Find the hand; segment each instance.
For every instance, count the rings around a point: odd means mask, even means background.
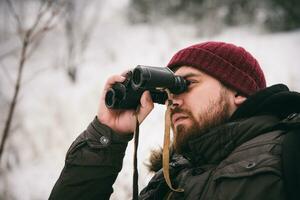
[[[111,129],[120,134],[129,134],[134,132],[136,124],[135,110],[120,110],[110,109],[106,107],[105,102],[105,95],[107,91],[114,83],[119,82],[123,82],[125,79],[125,77],[120,75],[114,75],[109,78],[106,83],[100,101],[99,109],[97,115],[99,121],[104,124],[110,127]],[[141,124],[143,121],[152,110],[154,107],[154,105],[150,95],[150,91],[145,91],[142,96],[140,102],[140,107],[137,112],[138,120]]]

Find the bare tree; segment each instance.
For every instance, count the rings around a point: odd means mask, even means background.
[[[9,105],[8,115],[6,119],[4,129],[2,135],[0,146],[0,162],[3,154],[4,147],[10,132],[12,121],[14,116],[14,112],[17,104],[19,92],[22,85],[22,77],[25,65],[29,58],[36,50],[41,41],[47,32],[54,28],[55,24],[55,20],[58,16],[59,10],[54,4],[54,0],[42,0],[37,14],[34,18],[32,25],[27,28],[24,27],[21,20],[20,14],[17,13],[15,6],[12,0],[6,0],[9,10],[14,19],[15,19],[18,36],[21,42],[21,50],[20,55],[18,59],[18,65],[17,78],[14,84],[14,90],[12,99]]]
[[[66,14],[64,20],[64,27],[66,39],[66,60],[65,64],[68,77],[69,77],[72,82],[76,82],[77,79],[78,67],[83,61],[84,54],[87,48],[95,26],[96,26],[98,14],[98,6],[94,6],[93,3],[97,3],[97,1],[79,1],[73,0],[66,2],[65,8],[66,6]]]

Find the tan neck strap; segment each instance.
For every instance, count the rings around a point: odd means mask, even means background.
[[[171,113],[170,109],[171,103],[169,100],[167,102],[167,109],[165,113],[165,131],[164,136],[163,155],[163,174],[166,182],[169,188],[173,191],[177,192],[181,192],[185,191],[181,188],[178,188],[176,189],[172,187],[172,184],[170,179],[169,166],[169,162],[170,154],[169,156],[170,142],[170,135],[171,117],[170,115]],[[170,93],[168,90],[167,93],[169,98],[168,99],[170,99]]]
[[[134,134],[134,154],[133,163],[134,167],[133,176],[133,200],[138,200],[139,189],[138,188],[138,176],[137,159],[138,144],[139,140],[139,123],[137,113],[135,113],[136,121],[136,126]]]
[[[170,154],[169,156],[170,140],[170,133],[171,121],[170,110],[171,102],[168,100],[167,103],[167,109],[165,113],[165,127],[164,134],[163,155],[163,174],[166,182],[168,186],[172,191],[177,192],[184,192],[183,188],[178,188],[176,189],[172,187],[169,170],[169,162]],[[134,155],[133,162],[134,160],[133,183],[133,200],[138,200],[138,195],[139,191],[138,186],[138,177],[137,158],[137,154],[139,138],[139,123],[138,119],[137,112],[135,113],[136,121],[136,126],[134,134]],[[167,98],[170,99],[170,93],[167,89],[166,91],[167,93],[169,98]]]

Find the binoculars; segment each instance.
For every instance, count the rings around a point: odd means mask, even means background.
[[[137,67],[130,71],[125,75],[126,79],[121,83],[116,83],[110,88],[108,90],[105,95],[105,103],[108,108],[115,109],[136,109],[140,103],[140,99],[144,91],[148,90],[154,103],[165,104],[165,102],[168,98],[167,92],[164,90],[168,89],[171,93],[175,94],[179,94],[184,92],[188,87],[190,83],[189,81],[180,76],[176,76],[169,68],[165,67],[152,67],[148,66],[138,65]]]

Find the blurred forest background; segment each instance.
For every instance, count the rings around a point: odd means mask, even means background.
[[[47,199],[54,184],[64,164],[65,153],[73,140],[84,130],[96,114],[103,85],[108,76],[134,67],[139,64],[154,66],[165,66],[173,54],[180,49],[189,45],[209,40],[218,40],[235,43],[246,48],[258,59],[265,72],[268,85],[281,82],[287,84],[291,90],[300,91],[300,66],[298,60],[300,49],[300,1],[292,0],[222,0],[168,0],[164,1],[154,0],[87,0],[0,0],[0,143],[0,200],[34,200]],[[143,124],[141,130],[139,156],[140,188],[144,187],[151,177],[145,166],[151,149],[160,147],[162,140],[164,107],[158,105]],[[114,186],[116,193],[110,199],[131,199],[132,161],[132,142],[130,142],[124,162],[124,166]]]

